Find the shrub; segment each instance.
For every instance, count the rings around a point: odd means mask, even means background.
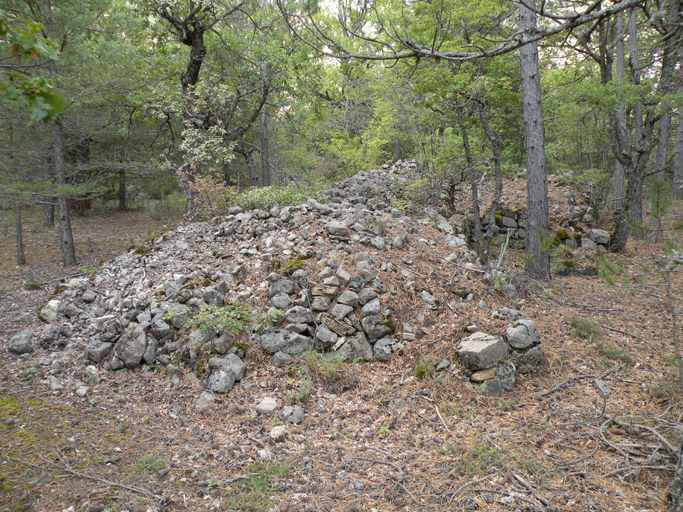
[[[574,335],[580,338],[596,341],[601,338],[601,327],[595,322],[593,320],[576,317],[564,317],[563,321],[574,328]]]

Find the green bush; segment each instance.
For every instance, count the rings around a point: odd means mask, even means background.
[[[231,303],[223,307],[210,305],[203,308],[192,316],[183,326],[188,329],[196,325],[203,332],[208,332],[212,330],[216,332],[226,331],[232,334],[238,334],[246,331],[249,327],[253,319],[253,312],[250,306],[244,303]]]
[[[236,189],[231,189],[228,201],[228,206],[239,206],[247,210],[256,209],[260,209],[276,205],[285,206],[290,206],[302,204],[309,198],[316,198],[320,199],[320,192],[314,188],[297,185],[290,185],[285,187],[277,187],[273,186],[267,187],[249,189],[241,193],[237,193]]]
[[[597,323],[592,320],[576,317],[564,317],[563,321],[574,328],[574,335],[580,338],[596,341],[601,338],[601,328]]]

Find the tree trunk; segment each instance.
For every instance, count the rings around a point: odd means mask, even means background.
[[[628,179],[629,183],[626,196],[627,206],[633,221],[638,222],[642,222],[642,175],[637,179],[634,175],[636,169],[632,169]],[[628,23],[629,35],[629,61],[631,72],[631,79],[634,86],[640,85],[640,73],[637,37],[636,14],[635,8],[630,10]],[[636,153],[640,153],[644,143],[643,136],[643,105],[640,100],[635,104],[634,111],[634,140]],[[630,185],[633,181],[633,187]]]
[[[678,199],[683,199],[683,116],[679,116],[677,123],[674,160],[673,167],[673,189],[674,197]],[[679,94],[683,95],[683,81],[682,84],[679,88]]]
[[[664,112],[659,122],[658,131],[658,138],[656,158],[656,179],[663,180],[665,176],[670,135],[671,107],[669,101],[664,101],[662,105]],[[665,96],[671,94],[671,83],[677,60],[678,48],[678,44],[670,39],[665,40],[661,65],[661,78],[658,85],[658,92]],[[677,19],[679,11],[679,0],[668,1],[666,21],[666,29],[667,35],[672,35],[676,29]]]
[[[46,195],[41,198],[43,209],[43,226],[47,228],[52,228],[54,225],[54,213],[55,197]],[[51,160],[49,155],[45,155],[44,162],[44,178],[47,182],[51,182],[53,179],[53,175],[51,167]]]
[[[126,199],[126,174],[125,170],[120,170],[118,174],[119,174],[119,183],[117,195],[118,199],[118,210],[123,212],[127,210]]]
[[[23,245],[22,226],[22,221],[21,204],[17,200],[16,205],[16,235],[17,265],[22,266],[26,265],[26,262]]]
[[[494,159],[494,168],[495,176],[494,195],[491,204],[486,216],[486,222],[489,228],[483,237],[481,251],[481,260],[482,264],[487,264],[490,252],[490,245],[493,235],[492,227],[495,221],[495,213],[497,212],[502,194],[502,188],[503,184],[501,163],[502,159],[500,151],[500,137],[490,127],[484,103],[479,106],[480,119],[485,133],[490,143]]]
[[[468,132],[464,122],[465,116],[462,108],[458,108],[458,123],[460,128],[466,160],[467,170],[467,175],[470,182],[472,202],[472,223],[471,242],[470,249],[476,252],[479,257],[481,256],[480,249],[481,245],[482,231],[478,190],[478,182],[474,167],[474,163],[469,142]],[[489,230],[493,227],[489,225]],[[467,223],[469,226],[469,218]]]
[[[616,25],[617,38],[616,45],[616,52],[617,56],[616,63],[616,70],[618,86],[621,90],[623,86],[625,74],[624,28],[623,27],[623,16],[620,12],[617,16]],[[620,210],[624,207],[625,181],[625,173],[624,168],[620,161],[615,158],[615,168],[613,176],[613,206],[615,210]],[[625,106],[622,101],[617,108],[617,120],[620,126],[625,126]]]
[[[528,198],[528,222],[526,248],[529,259],[526,265],[526,273],[533,277],[545,279],[549,277],[550,266],[547,252],[543,250],[539,236],[542,231],[548,232],[548,195],[541,94],[537,44],[534,42],[526,44],[520,48],[520,64],[522,104],[525,138]],[[521,0],[519,5],[520,27],[527,35],[536,28],[535,0]]]
[[[77,265],[75,250],[67,203],[67,198],[60,189],[57,199],[61,248],[63,265],[67,267]],[[66,185],[66,173],[64,155],[64,143],[63,128],[61,116],[58,116],[54,122],[54,154],[55,174],[57,185],[61,187]]]
[[[262,173],[262,186],[266,187],[271,185],[270,171],[269,152],[268,125],[268,117],[265,104],[262,108],[260,117],[261,131],[261,151]]]

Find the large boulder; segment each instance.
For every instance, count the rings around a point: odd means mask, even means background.
[[[481,332],[476,332],[461,341],[457,351],[460,362],[469,369],[475,371],[492,367],[507,356],[508,352],[507,346],[500,336],[495,336]]]

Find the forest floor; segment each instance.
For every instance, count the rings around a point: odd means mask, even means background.
[[[18,360],[3,349],[0,356],[0,510],[73,511],[173,510],[258,511],[536,511],[659,511],[668,509],[668,492],[681,440],[683,406],[672,337],[672,308],[667,296],[664,245],[641,240],[629,242],[626,253],[599,260],[618,272],[616,280],[579,276],[555,277],[543,284],[523,278],[522,252],[509,249],[502,264],[518,291],[517,305],[535,322],[543,337],[545,359],[538,372],[518,378],[514,391],[498,396],[481,395],[467,386],[455,363],[443,383],[431,376],[431,364],[453,357],[464,327],[473,322],[486,332],[503,333],[507,324],[476,307],[443,308],[436,314],[416,298],[395,299],[394,310],[423,314],[429,333],[394,356],[390,363],[335,364],[311,358],[278,369],[246,339],[248,375],[241,385],[206,409],[195,406],[202,386],[191,370],[172,376],[161,373],[100,372],[100,382],[83,398],[70,390],[50,391],[48,367],[39,364],[50,352],[39,348],[29,359]],[[91,273],[100,263],[160,232],[165,226],[140,212],[74,218],[73,226],[81,269],[61,269],[57,231],[38,228],[38,219],[26,216],[24,240],[28,267],[14,267],[14,233],[9,219],[0,232],[0,339],[4,345],[14,333],[37,324],[37,308],[49,299],[57,282],[66,276]],[[287,425],[286,443],[271,443],[267,434],[280,420],[256,415],[253,410],[263,396],[275,397],[280,404],[302,404],[307,418],[299,425]],[[435,290],[454,278],[439,256],[449,248],[434,246],[434,257],[417,260],[412,270],[425,287]],[[462,272],[463,283],[491,305],[510,305],[501,292]],[[682,318],[683,277],[678,269],[671,273],[675,310]],[[574,259],[590,265],[598,262],[595,250],[572,249]],[[505,182],[510,201],[524,192],[521,182]],[[676,204],[664,225],[681,216],[683,205]],[[73,366],[74,381],[83,370],[82,360]],[[39,281],[39,289],[24,290],[23,283]],[[610,386],[604,399],[595,380]],[[414,378],[419,365],[426,369],[424,378]],[[401,257],[388,251],[387,260]]]

